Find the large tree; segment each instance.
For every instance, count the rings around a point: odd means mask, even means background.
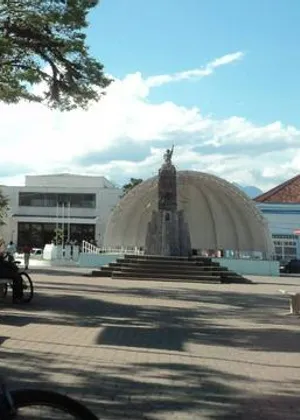
[[[85,30],[88,25],[87,15],[90,10],[98,4],[98,0],[0,0],[0,100],[9,103],[16,103],[22,99],[46,103],[50,107],[65,110],[81,107],[85,108],[92,100],[98,100],[103,93],[103,89],[112,81],[104,75],[102,64],[90,55],[87,47]],[[44,92],[33,88],[42,82]]]
[[[6,219],[9,204],[9,200],[8,199],[3,193],[0,188],[0,226],[4,225],[5,223],[5,217]]]
[[[143,182],[143,179],[135,178],[130,178],[130,181],[126,184],[124,184],[122,188],[123,192],[123,195],[121,196],[124,196],[131,190],[138,185]]]

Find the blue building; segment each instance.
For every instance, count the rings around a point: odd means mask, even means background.
[[[297,258],[300,259],[300,174],[293,178],[266,192],[253,199],[267,220],[272,235],[275,251],[276,259],[286,261]]]

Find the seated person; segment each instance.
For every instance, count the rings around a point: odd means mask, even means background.
[[[14,264],[10,262],[5,259],[6,255],[4,253],[0,253],[0,278],[3,278],[13,280],[13,302],[17,302],[21,300],[23,296],[22,279],[22,278],[18,271],[18,267]]]

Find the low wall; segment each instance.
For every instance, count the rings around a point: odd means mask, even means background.
[[[280,269],[278,261],[266,260],[237,259],[223,258],[212,258],[212,261],[217,262],[222,266],[226,267],[231,270],[239,274],[244,275],[249,275],[272,276],[280,276]]]
[[[110,263],[114,261],[118,258],[122,258],[124,256],[120,254],[103,254],[85,253],[81,253],[78,260],[78,265],[81,267],[88,267],[97,268]]]
[[[43,250],[43,259],[46,260],[50,261],[55,260],[77,261],[79,257],[79,246],[75,246],[65,245],[64,248],[60,245],[48,244],[46,244]]]

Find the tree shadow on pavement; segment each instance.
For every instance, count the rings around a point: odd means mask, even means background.
[[[243,419],[247,420],[258,419],[268,420],[273,419],[298,419],[300,412],[296,395],[280,392],[280,388],[283,384],[278,383],[278,395],[260,396],[246,392],[245,388],[254,381],[242,374],[234,374],[211,368],[182,363],[154,363],[101,366],[87,368],[76,364],[76,360],[71,357],[67,365],[63,358],[54,360],[51,355],[34,353],[25,355],[20,352],[8,352],[2,351],[2,358],[0,363],[1,371],[9,380],[13,388],[24,387],[37,387],[47,389],[54,389],[78,399],[83,402],[102,419],[113,420],[129,418],[133,420],[165,418],[166,414],[169,418],[192,419],[208,418],[217,420],[226,419]],[[38,364],[43,369],[35,369]]]
[[[207,290],[195,290],[190,287],[185,287],[179,284],[171,287],[166,284],[153,287],[153,283],[146,283],[139,287],[131,287],[132,282],[129,282],[128,287],[118,287],[117,281],[109,279],[110,284],[106,285],[94,283],[90,281],[86,283],[77,283],[71,284],[66,282],[54,283],[37,281],[37,286],[41,292],[48,291],[58,293],[64,290],[72,294],[81,294],[93,293],[101,299],[101,295],[108,297],[116,294],[125,298],[144,298],[149,300],[149,306],[152,300],[167,300],[186,303],[198,307],[198,312],[205,316],[218,318],[234,317],[238,309],[240,311],[238,317],[244,317],[258,323],[264,322],[265,323],[285,325],[287,320],[284,316],[288,311],[288,299],[278,291],[278,294],[256,293],[255,290],[256,285],[243,285],[242,291],[227,290],[228,285],[213,285],[213,289]],[[222,308],[216,308],[215,305],[222,305]]]
[[[214,290],[202,290],[198,292],[190,288],[153,290],[149,287],[133,288],[113,288],[102,286],[100,290],[83,294],[77,290],[73,291],[48,288],[47,294],[41,287],[32,303],[20,309],[3,305],[1,312],[1,324],[22,327],[32,324],[46,325],[83,328],[90,327],[95,329],[94,341],[88,343],[83,340],[77,348],[84,347],[92,354],[102,346],[104,352],[111,353],[111,362],[87,356],[61,353],[63,345],[56,343],[57,353],[30,350],[18,351],[3,346],[9,339],[6,330],[2,342],[0,363],[1,373],[9,378],[14,386],[35,386],[55,389],[81,399],[103,419],[164,419],[167,414],[172,418],[176,415],[181,420],[207,418],[218,420],[223,419],[295,419],[293,412],[288,410],[295,405],[296,395],[285,389],[285,383],[274,380],[271,388],[277,395],[257,395],[268,381],[256,381],[248,375],[231,373],[230,363],[238,363],[235,356],[230,357],[230,349],[239,349],[255,351],[297,353],[299,326],[292,329],[267,322],[278,308],[283,309],[283,300],[273,296],[255,294],[244,287],[241,292]],[[210,354],[192,353],[187,350],[190,345],[223,347],[224,357],[219,359]],[[116,363],[113,356],[116,351],[132,353],[132,362]],[[133,359],[143,353],[157,356],[157,362],[143,363]],[[273,404],[282,413],[282,417],[270,416]],[[28,336],[19,340],[29,342],[34,349],[35,337]],[[252,364],[252,359],[242,361],[241,369]],[[250,321],[248,326],[239,325],[239,320]],[[227,370],[222,370],[217,364],[222,361]],[[237,321],[235,326],[229,325],[229,320]],[[135,297],[131,302],[125,295]],[[291,389],[291,384],[286,383],[287,390]],[[204,358],[212,367],[204,364]],[[298,406],[294,411],[299,414]]]
[[[217,297],[213,292],[201,295],[202,300],[211,305],[222,303],[227,307],[218,313],[207,305],[204,309],[196,306],[186,307],[171,307],[148,305],[133,303],[121,303],[101,299],[97,294],[86,296],[66,294],[39,294],[31,304],[23,307],[22,311],[11,312],[1,311],[1,324],[12,325],[21,327],[30,324],[60,325],[99,328],[99,335],[95,339],[95,343],[102,345],[108,344],[122,346],[157,348],[164,348],[169,351],[171,347],[184,351],[185,346],[188,342],[202,345],[214,345],[247,349],[255,351],[290,352],[298,352],[297,339],[300,330],[297,324],[290,328],[262,325],[255,329],[255,323],[249,327],[234,325],[227,325],[228,320],[232,318],[261,319],[258,314],[252,314],[251,299],[255,299],[258,308],[264,300],[266,311],[269,304],[274,309],[274,300],[268,301],[265,297],[249,296],[244,295],[238,299],[230,294],[223,294]],[[287,322],[287,317],[283,317],[283,321]],[[215,323],[215,319],[219,319],[219,324]],[[106,332],[102,332],[105,326]]]

